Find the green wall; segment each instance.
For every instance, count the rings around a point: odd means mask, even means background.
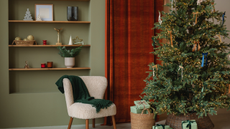
[[[67,74],[83,76],[96,75],[104,76],[104,68],[105,66],[104,61],[105,57],[104,53],[105,47],[105,0],[91,0],[90,2],[62,1],[49,1],[49,2],[42,0],[20,0],[22,2],[17,2],[18,0],[0,0],[0,50],[0,97],[0,114],[1,118],[0,123],[0,128],[15,127],[25,127],[48,126],[67,125],[69,121],[69,118],[67,113],[64,95],[59,92],[56,87],[55,82],[61,75]],[[8,67],[23,67],[25,60],[28,60],[31,67],[39,67],[41,63],[45,63],[48,61],[53,61],[56,67],[64,67],[63,58],[59,56],[56,48],[9,48],[8,46],[17,35],[23,38],[30,34],[34,35],[36,41],[41,45],[43,39],[47,39],[49,44],[55,44],[57,34],[53,29],[54,27],[59,28],[63,28],[63,31],[61,35],[61,40],[63,44],[68,44],[69,35],[78,36],[84,40],[86,44],[90,44],[92,46],[83,48],[81,52],[77,57],[76,65],[80,67],[90,67],[90,70],[70,71],[27,71],[9,72]],[[66,20],[66,6],[74,4],[79,7],[80,12],[80,20],[92,21],[90,24],[43,24],[31,23],[27,24],[23,23],[8,23],[8,19],[17,19],[22,20],[25,14],[26,8],[30,8],[31,13],[34,19],[34,3],[54,3],[54,20]],[[84,124],[85,120],[75,119],[74,120],[73,124]],[[96,123],[102,123],[104,119],[96,119]]]

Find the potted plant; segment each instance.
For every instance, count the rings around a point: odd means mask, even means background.
[[[68,68],[72,68],[75,64],[75,55],[76,57],[79,53],[82,47],[82,46],[75,48],[71,49],[67,49],[64,45],[63,47],[59,46],[57,47],[59,51],[59,52],[58,54],[62,56],[63,57],[64,57],[65,66]]]

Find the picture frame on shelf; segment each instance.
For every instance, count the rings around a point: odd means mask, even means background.
[[[35,20],[39,19],[38,18],[42,20],[43,21],[53,21],[53,4],[35,4]]]

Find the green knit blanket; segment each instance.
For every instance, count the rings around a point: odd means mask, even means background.
[[[79,102],[83,103],[90,104],[94,107],[96,108],[96,110],[97,114],[100,110],[101,109],[109,107],[113,102],[109,100],[101,99],[95,99],[94,97],[90,97],[88,90],[85,84],[81,78],[77,76],[69,75],[65,75],[60,78],[60,80],[59,78],[55,84],[57,85],[61,93],[64,93],[63,80],[64,78],[68,78],[70,81],[72,85],[73,92],[74,102]]]

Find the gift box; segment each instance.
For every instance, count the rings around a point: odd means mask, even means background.
[[[143,109],[139,109],[135,106],[132,106],[131,105],[130,110],[132,113],[141,114],[141,113]],[[146,110],[142,113],[144,114],[148,114],[148,111]]]
[[[150,105],[144,100],[136,100],[138,101],[134,101],[134,103],[138,109],[150,108]]]
[[[195,120],[189,120],[185,121],[182,121],[182,129],[197,129],[197,124]]]
[[[158,125],[153,126],[152,129],[173,129],[168,125],[156,124]]]

